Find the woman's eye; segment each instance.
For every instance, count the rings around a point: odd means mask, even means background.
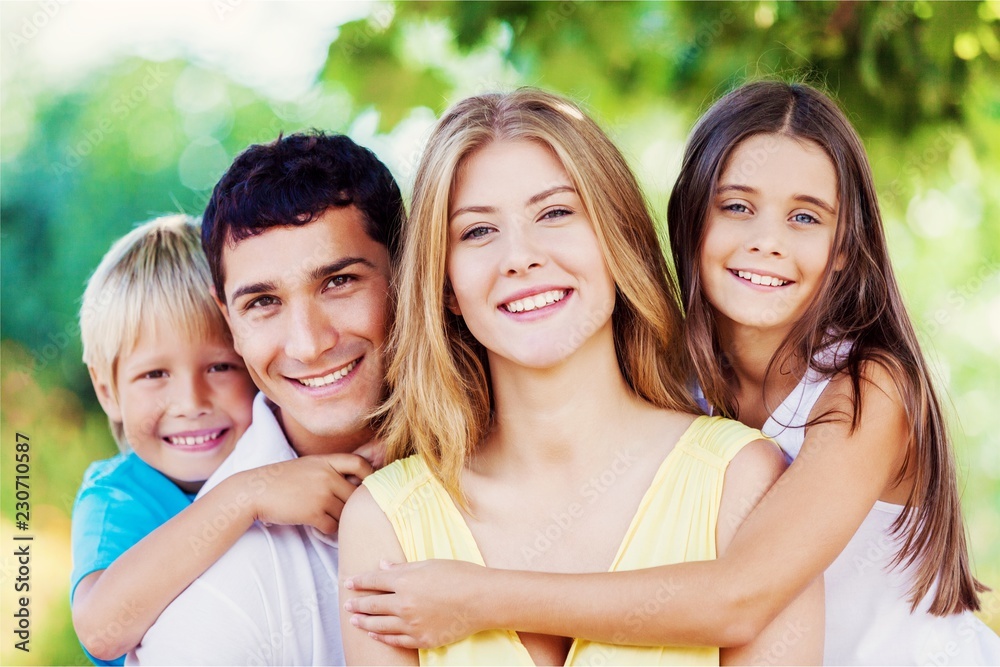
[[[800,223],[809,224],[815,224],[819,222],[815,217],[809,214],[803,213],[798,213],[793,216],[793,221]]]
[[[736,213],[745,213],[749,212],[748,207],[741,203],[734,203],[723,206],[723,210],[730,211]]]
[[[546,211],[541,217],[541,219],[552,219],[562,217],[567,215],[571,215],[572,212],[570,210],[563,208],[557,208]]]
[[[488,235],[492,232],[491,228],[484,226],[477,226],[468,230],[461,236],[461,240],[470,240],[481,239]]]

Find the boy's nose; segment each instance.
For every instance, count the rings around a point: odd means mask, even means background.
[[[191,417],[197,417],[207,413],[211,410],[211,402],[209,396],[209,387],[203,377],[191,377],[186,380],[181,380],[178,384],[177,390],[173,393],[173,410],[178,416]]]

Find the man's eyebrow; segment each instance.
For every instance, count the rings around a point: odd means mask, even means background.
[[[528,199],[525,205],[527,207],[538,203],[555,194],[562,192],[569,192],[576,193],[576,189],[569,185],[558,185],[534,195]],[[469,206],[457,209],[450,214],[449,222],[462,213],[483,213],[487,214],[494,213],[498,210],[491,206]]]
[[[230,303],[233,304],[240,298],[247,295],[257,294],[276,290],[274,282],[259,282],[242,286],[234,290],[232,294],[229,298]]]
[[[340,272],[353,265],[360,264],[370,269],[375,269],[377,268],[372,262],[365,258],[361,257],[346,257],[333,262],[319,267],[310,272],[310,280],[319,280],[331,274]]]

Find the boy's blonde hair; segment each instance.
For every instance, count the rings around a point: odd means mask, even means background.
[[[211,277],[206,257],[201,247],[199,221],[187,215],[171,215],[158,218],[140,225],[114,243],[88,281],[80,308],[80,324],[84,363],[91,369],[92,378],[106,383],[114,396],[118,395],[116,374],[119,360],[135,348],[143,321],[153,318],[166,318],[176,335],[186,335],[193,340],[220,337],[231,342],[232,338],[227,325],[211,294]],[[109,419],[114,438],[123,452],[128,449],[122,423]]]

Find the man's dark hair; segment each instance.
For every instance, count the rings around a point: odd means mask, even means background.
[[[236,243],[275,227],[307,225],[332,207],[356,206],[363,214],[366,233],[374,240],[386,246],[390,259],[396,258],[405,212],[400,191],[389,170],[370,150],[360,146],[346,136],[313,131],[278,137],[273,143],[252,145],[239,155],[215,187],[202,219],[202,244],[208,259],[214,285],[220,300],[225,300],[222,253],[225,242]]]

